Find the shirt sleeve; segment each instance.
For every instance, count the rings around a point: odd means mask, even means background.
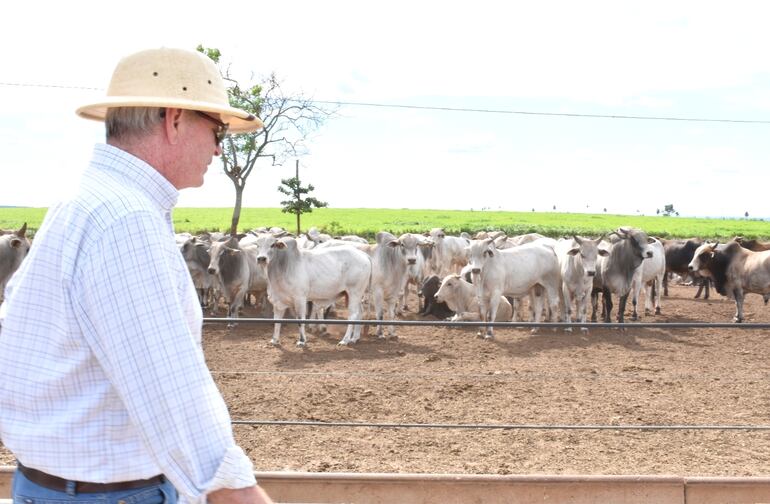
[[[180,271],[179,253],[162,219],[148,212],[135,212],[118,220],[102,231],[82,257],[71,293],[76,318],[87,341],[111,385],[119,396],[147,449],[164,473],[188,502],[205,502],[205,494],[220,488],[244,488],[255,484],[252,462],[235,443],[228,411],[206,365],[202,349],[192,334],[184,310],[181,287],[192,288]]]

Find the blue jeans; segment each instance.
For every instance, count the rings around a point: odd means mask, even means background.
[[[72,494],[48,489],[33,482],[26,478],[20,471],[16,470],[13,477],[12,490],[13,504],[57,504],[78,503],[101,504],[177,504],[177,492],[170,482],[166,481],[162,484],[158,484],[136,489],[101,493],[82,493]]]

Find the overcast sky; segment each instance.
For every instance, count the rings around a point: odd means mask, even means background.
[[[102,96],[117,60],[137,50],[162,46],[194,49],[197,44],[219,48],[234,71],[243,75],[276,73],[287,87],[319,100],[506,111],[770,121],[770,4],[762,1],[579,1],[387,1],[136,1],[124,3],[70,1],[14,2],[4,4],[0,92],[0,205],[48,206],[71,187],[88,160],[94,143],[103,141],[103,125],[76,117],[76,106]],[[333,207],[548,210],[651,214],[670,203],[683,215],[770,216],[767,201],[770,160],[770,124],[617,119],[347,106],[312,137],[309,154],[301,159],[301,178],[315,186],[315,195]],[[282,167],[258,166],[246,185],[244,207],[276,207],[282,198],[277,189],[281,179],[293,176],[294,160]],[[234,187],[215,162],[210,167],[203,188],[183,190],[180,206],[232,206]]]

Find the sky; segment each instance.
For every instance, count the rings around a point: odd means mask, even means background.
[[[3,7],[4,26],[0,36],[4,53],[0,73],[0,205],[47,207],[72,190],[96,143],[104,141],[103,124],[75,116],[77,106],[103,97],[117,60],[139,50],[162,46],[194,49],[198,44],[219,48],[224,62],[245,82],[276,72],[286,90],[322,101],[477,110],[461,111],[345,105],[308,139],[308,153],[300,159],[300,179],[315,186],[314,195],[335,208],[392,208],[482,210],[597,212],[652,215],[669,203],[683,216],[770,217],[767,200],[770,160],[770,3],[759,1],[484,1],[239,1],[216,2],[135,0],[129,3],[44,1],[10,3]],[[244,196],[245,207],[277,207],[283,196],[276,190],[282,179],[294,176],[294,158],[282,166],[258,165],[248,180]],[[201,188],[182,190],[179,207],[233,206],[234,188],[215,159]],[[560,114],[718,119],[767,123],[634,119],[510,113],[515,111]]]

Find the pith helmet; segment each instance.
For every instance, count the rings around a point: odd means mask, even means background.
[[[264,127],[260,119],[246,111],[230,106],[224,83],[214,62],[202,53],[182,49],[162,48],[142,51],[123,58],[114,70],[105,99],[82,106],[75,111],[79,116],[104,122],[108,108],[138,106],[142,107],[179,108],[220,114],[222,121],[229,124],[229,132],[240,133],[254,131]]]

